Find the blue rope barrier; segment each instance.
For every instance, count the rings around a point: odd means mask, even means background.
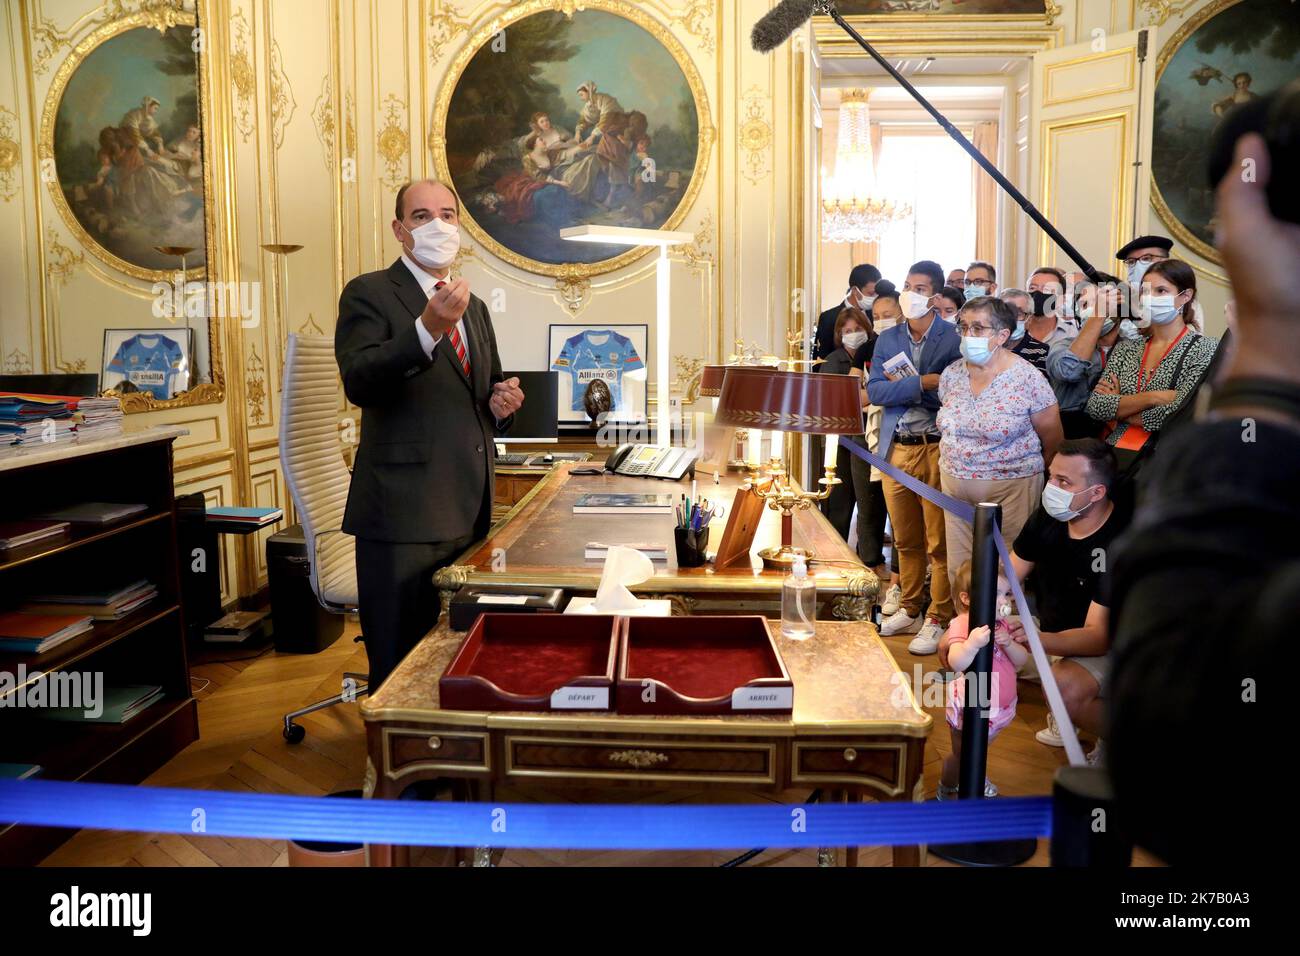
[[[924,803],[703,806],[683,805],[557,805],[358,800],[34,780],[0,782],[0,821],[26,825],[257,838],[426,846],[632,850],[682,850],[753,846],[784,848],[847,846],[896,846],[1051,837],[1051,798],[1035,797]]]

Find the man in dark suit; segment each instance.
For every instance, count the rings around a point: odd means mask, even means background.
[[[369,659],[370,687],[376,690],[401,660],[436,623],[440,609],[432,576],[488,530],[493,496],[493,439],[507,430],[524,397],[516,379],[504,380],[491,319],[485,304],[471,293],[466,279],[449,280],[450,267],[459,248],[459,201],[447,186],[428,180],[407,184],[398,193],[393,231],[404,252],[388,269],[355,277],[342,292],[335,338],[336,355],[347,397],[362,409],[361,435],[342,530],[355,536],[361,623]]]
[[[819,315],[813,358],[825,358],[837,348],[834,338],[834,326],[839,313],[846,307],[859,309],[870,316],[875,296],[874,292],[876,283],[882,278],[878,268],[870,264],[861,264],[852,268],[849,279],[849,286],[845,299]]]

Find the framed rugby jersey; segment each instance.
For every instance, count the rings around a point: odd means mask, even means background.
[[[549,337],[550,369],[558,372],[558,419],[561,424],[587,424],[589,420],[584,404],[585,393],[593,381],[602,381],[610,391],[610,420],[642,422],[646,412],[646,392],[648,325],[616,325],[592,327],[580,325],[550,325]]]
[[[104,339],[102,388],[111,389],[127,381],[137,391],[150,393],[155,399],[168,400],[190,387],[190,329],[173,329],[106,329]]]

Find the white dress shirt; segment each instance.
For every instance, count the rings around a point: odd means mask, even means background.
[[[439,279],[418,266],[409,256],[403,253],[402,261],[415,277],[426,297],[431,297],[440,281],[449,281]],[[442,336],[434,337],[425,326],[420,317],[416,317],[415,324],[418,338],[426,355],[432,360],[434,350]],[[468,359],[470,346],[463,317],[457,321],[456,329],[465,347]]]

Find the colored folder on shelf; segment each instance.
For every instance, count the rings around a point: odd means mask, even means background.
[[[157,685],[124,685],[104,687],[103,692],[102,709],[97,715],[87,716],[87,707],[50,708],[40,712],[41,717],[55,721],[109,724],[123,724],[163,697],[163,688]]]
[[[45,539],[65,535],[70,524],[66,521],[28,520],[25,521],[0,522],[0,550],[25,546]]]
[[[24,653],[43,653],[93,628],[93,619],[88,615],[66,614],[45,615],[10,612],[0,615],[0,650]]]
[[[87,524],[104,525],[112,523],[147,510],[147,505],[140,503],[82,502],[54,510],[36,516],[41,518]]]
[[[207,508],[206,515],[208,519],[213,520],[246,523],[252,525],[262,525],[272,523],[283,517],[283,510],[279,508],[223,507]]]

